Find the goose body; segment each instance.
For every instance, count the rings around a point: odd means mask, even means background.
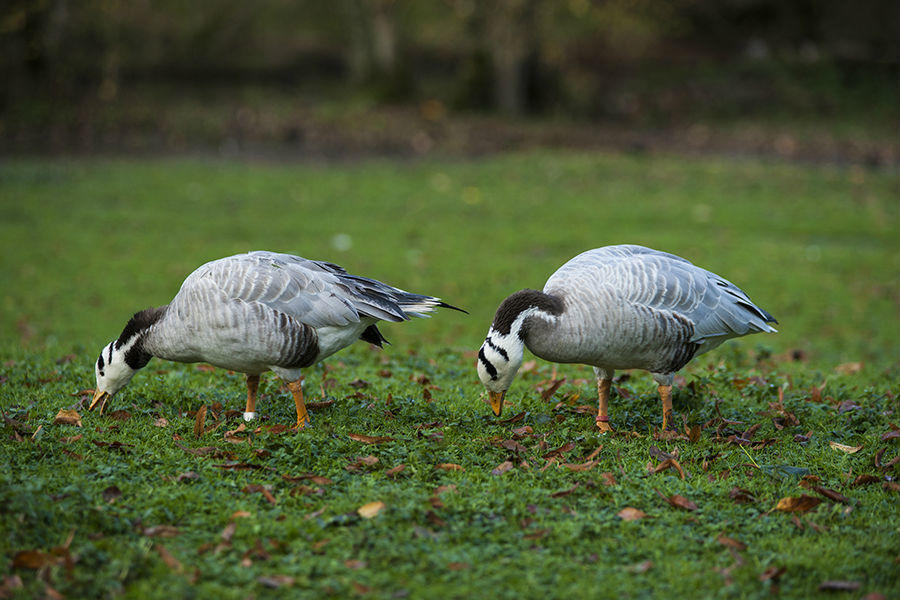
[[[521,362],[523,345],[540,358],[559,363],[579,363],[593,366],[598,380],[599,400],[598,427],[608,431],[606,407],[610,379],[616,369],[637,369],[649,370],[659,384],[664,403],[664,425],[670,410],[669,396],[673,375],[694,357],[716,347],[728,339],[758,332],[774,332],[775,319],[732,283],[675,255],[632,244],[591,249],[569,260],[548,279],[542,291],[522,290],[502,301],[478,357],[478,375],[490,393],[496,413],[502,406],[502,398]]]
[[[375,325],[380,320],[396,322],[426,316],[437,307],[454,308],[435,297],[410,293],[372,279],[351,275],[335,264],[275,252],[257,251],[208,262],[191,273],[168,305],[135,313],[119,337],[104,348],[95,366],[97,386],[92,407],[119,391],[152,356],[180,362],[203,362],[248,374],[247,418],[253,418],[258,375],[270,369],[288,383],[297,405],[299,427],[307,420],[299,382],[301,371],[360,339],[381,346],[385,339]]]

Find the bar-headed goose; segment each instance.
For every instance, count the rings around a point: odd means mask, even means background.
[[[130,319],[119,337],[103,349],[95,365],[96,389],[90,408],[104,402],[128,383],[136,372],[154,356],[180,362],[204,362],[246,374],[248,390],[245,419],[254,419],[259,374],[270,369],[286,382],[295,400],[298,429],[309,423],[300,381],[301,371],[360,339],[380,347],[385,340],[375,323],[380,320],[395,322],[425,316],[437,307],[454,308],[435,297],[410,293],[372,279],[351,275],[335,264],[267,251],[257,251],[208,262],[189,275],[169,305],[138,312]]]
[[[755,305],[743,291],[725,279],[678,256],[635,245],[617,245],[588,250],[565,263],[547,281],[542,291],[525,289],[512,294],[500,304],[486,339],[478,353],[477,372],[489,395],[494,414],[500,416],[504,397],[523,359],[524,346],[540,358],[559,363],[579,363],[593,366],[597,378],[599,407],[596,423],[602,432],[611,431],[607,407],[613,370],[638,368],[650,371],[657,383],[663,407],[663,429],[671,419],[671,386],[675,372],[696,356],[715,348],[727,339],[757,332],[776,332],[768,323],[777,322],[768,312]]]

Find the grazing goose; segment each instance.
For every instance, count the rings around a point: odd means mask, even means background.
[[[220,367],[245,373],[248,389],[245,420],[253,419],[260,373],[271,369],[286,382],[295,400],[298,430],[309,423],[300,381],[301,371],[360,339],[381,347],[386,340],[375,325],[378,320],[398,322],[414,316],[425,317],[438,306],[459,310],[434,297],[410,293],[371,279],[351,275],[335,264],[266,251],[257,251],[208,262],[189,275],[169,305],[138,312],[130,319],[118,339],[106,345],[95,364],[96,388],[90,410],[116,393],[154,356],[180,362],[207,362]]]
[[[756,332],[776,332],[769,324],[777,321],[766,311],[755,305],[743,291],[728,281],[677,256],[636,245],[618,245],[589,250],[568,261],[549,278],[542,291],[525,289],[508,296],[499,306],[492,325],[478,355],[477,372],[490,397],[494,414],[500,416],[504,397],[522,361],[524,346],[537,356],[553,362],[591,364],[597,377],[599,406],[596,423],[602,432],[611,431],[607,407],[613,370],[637,368],[650,371],[657,383],[663,407],[663,430],[671,419],[671,386],[675,373],[697,355],[707,352],[728,339]]]

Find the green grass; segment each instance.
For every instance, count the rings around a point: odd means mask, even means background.
[[[537,153],[469,162],[380,163],[299,166],[192,160],[108,161],[11,161],[0,168],[0,406],[9,420],[0,425],[0,565],[24,585],[2,584],[14,598],[41,596],[46,584],[69,597],[281,597],[287,592],[266,587],[259,577],[290,576],[290,593],[311,597],[770,597],[811,597],[824,580],[858,581],[860,590],[835,596],[898,595],[898,494],[882,485],[899,467],[878,468],[898,455],[897,439],[881,439],[898,420],[900,253],[897,173],[722,160]],[[393,345],[378,353],[360,343],[307,371],[307,399],[335,401],[312,412],[313,428],[299,433],[272,433],[269,425],[292,422],[293,405],[275,377],[264,378],[260,403],[263,430],[244,443],[229,443],[223,432],[236,428],[244,393],[241,375],[154,360],[112,401],[105,416],[86,412],[77,391],[93,387],[92,362],[135,310],[168,302],[188,272],[206,260],[259,247],[337,261],[348,269],[418,292],[432,293],[471,311],[382,327]],[[471,363],[499,300],[518,288],[539,286],[558,265],[583,249],[627,241],[677,253],[734,281],[780,320],[780,334],[736,340],[688,365],[674,397],[675,411],[691,424],[708,424],[698,441],[653,439],[661,415],[652,378],[638,371],[618,381],[610,412],[617,430],[641,434],[600,437],[578,406],[595,402],[589,368],[542,363],[518,379],[508,395],[508,414],[526,413],[518,423],[497,422],[484,402]],[[850,498],[849,504],[827,501],[796,517],[772,509],[783,496],[821,495],[797,485],[805,473]],[[35,570],[13,565],[18,551],[60,548],[71,535],[71,562]],[[568,442],[575,444],[560,462],[579,463],[602,443],[596,467],[579,472],[545,461],[543,454]],[[672,469],[648,476],[656,449],[677,454],[685,480]],[[776,429],[771,410],[779,391],[800,425]],[[224,423],[196,439],[192,414],[204,405],[212,408],[206,424]],[[726,439],[760,423],[752,441],[776,440],[763,447],[738,446]],[[69,407],[81,411],[84,428],[52,424],[58,411]],[[518,454],[500,443],[526,424],[532,428]],[[538,390],[555,374],[567,381],[545,402]],[[696,512],[672,508],[656,492],[694,501]],[[374,500],[386,505],[374,518],[362,519],[355,510]],[[616,516],[625,507],[639,508],[650,517],[629,523]],[[348,438],[351,433],[395,438],[372,446]],[[739,504],[728,495],[734,487],[750,490],[756,500]],[[716,540],[722,533],[748,546],[734,552]],[[148,536],[158,524],[178,528],[175,537]],[[329,478],[331,483],[283,479],[307,473]],[[357,458],[370,455],[379,462],[348,471]],[[829,446],[831,441],[863,448],[850,455]],[[218,455],[195,455],[183,449],[217,447]],[[507,459],[517,466],[500,476],[491,471]],[[863,473],[878,478],[866,486],[849,485]],[[266,485],[273,503],[245,486]],[[771,567],[785,568],[779,578],[759,578]],[[334,239],[342,233],[353,242],[345,251]],[[439,463],[458,463],[462,471],[437,470]],[[221,535],[232,520],[236,528],[227,544]],[[435,498],[437,486],[456,485]],[[820,400],[812,392],[826,381]]]

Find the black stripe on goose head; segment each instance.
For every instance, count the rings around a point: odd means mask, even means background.
[[[524,289],[512,294],[503,301],[498,308],[491,328],[501,334],[506,335],[510,333],[512,325],[521,313],[531,308],[535,308],[552,315],[560,315],[564,309],[562,298],[531,289]],[[523,332],[520,330],[520,338]]]
[[[168,307],[167,305],[161,307],[149,308],[134,314],[125,327],[115,343],[115,348],[118,349],[124,346],[133,338],[138,337],[137,341],[125,352],[125,361],[131,369],[137,370],[146,366],[152,356],[144,350],[142,337],[150,327],[162,318]]]

